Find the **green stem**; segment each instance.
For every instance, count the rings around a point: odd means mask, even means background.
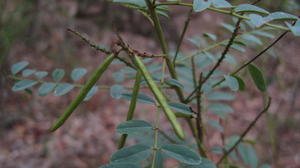
[[[99,65],[99,66],[93,74],[92,76],[87,82],[81,90],[79,94],[76,99],[72,101],[72,102],[69,106],[65,111],[53,125],[51,126],[50,131],[54,131],[64,124],[64,123],[72,113],[84,99],[90,90],[100,78],[105,71],[109,66],[114,59],[115,58],[115,54],[111,54],[104,60],[102,64]]]
[[[133,118],[134,113],[136,106],[137,99],[140,87],[140,83],[142,79],[142,76],[140,71],[138,70],[136,74],[135,84],[134,85],[131,99],[129,109],[127,115],[127,121],[130,120],[134,119]],[[127,137],[127,134],[123,134],[121,137],[120,141],[119,142],[118,148],[120,149],[124,147]]]
[[[159,126],[160,113],[160,109],[158,106],[157,108],[155,120],[155,127],[153,128],[154,134],[154,142],[152,150],[153,150],[152,163],[151,168],[155,168],[156,166],[157,151],[159,150],[158,146],[158,142]]]

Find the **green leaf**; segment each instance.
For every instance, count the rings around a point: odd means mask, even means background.
[[[235,75],[232,76],[238,81],[239,89],[241,91],[245,91],[246,87],[245,89],[245,84],[242,78],[239,77]]]
[[[216,121],[215,120],[212,120],[208,121],[208,124],[217,129],[221,132],[225,131],[224,130],[222,126]]]
[[[116,129],[118,133],[124,134],[128,134],[136,132],[142,132],[151,130],[152,126],[151,124],[145,121],[141,120],[130,120],[125,122],[124,122],[119,125],[118,125]]]
[[[48,75],[48,72],[44,71],[37,71],[39,72],[35,72],[35,76],[40,79]]]
[[[217,36],[211,33],[203,33],[203,36],[212,40],[215,41],[217,40]]]
[[[17,84],[16,82],[12,88],[12,91],[20,91],[31,87],[38,83],[37,81],[29,80],[25,79],[27,80],[22,80],[17,82]]]
[[[208,110],[213,111],[226,112],[233,113],[234,111],[229,105],[218,103],[213,103],[215,104],[210,104],[207,108]]]
[[[151,152],[151,147],[141,144],[137,144],[132,146],[122,148],[122,149],[113,154],[110,160],[110,161],[115,162],[120,162],[135,163],[139,163],[139,162],[147,159]]]
[[[55,96],[61,96],[68,93],[69,92],[74,88],[74,85],[66,83],[62,83],[64,84],[60,84],[56,87],[54,92]]]
[[[169,156],[170,157],[175,159],[182,163],[188,164],[191,165],[197,165],[201,163],[201,159],[198,155],[198,154],[186,147],[182,145],[172,144],[167,144],[162,146],[162,152]]]
[[[258,45],[262,45],[263,43],[260,39],[255,36],[251,34],[244,34],[240,37],[247,43],[250,43],[254,45],[257,44]]]
[[[97,86],[93,86],[87,94],[84,99],[84,101],[87,101],[95,95],[98,90],[98,87]]]
[[[255,31],[251,33],[264,37],[272,39],[276,37],[272,34],[267,32],[261,31]]]
[[[146,5],[145,1],[141,0],[113,0],[113,2],[117,3],[130,4],[141,7],[145,7]]]
[[[263,92],[266,91],[266,84],[263,73],[262,73],[260,69],[253,64],[249,64],[248,66],[248,70],[256,86],[259,90]]]
[[[56,84],[54,83],[46,82],[44,83],[39,87],[38,92],[39,96],[44,96],[51,92],[56,86]]]
[[[231,8],[232,6],[230,3],[225,0],[212,0],[212,5],[217,8]]]
[[[273,168],[271,166],[267,164],[263,164],[263,165],[259,167],[261,168]]]
[[[288,26],[292,32],[295,36],[300,36],[300,19],[298,19],[293,27],[291,24],[287,23]]]
[[[183,89],[184,87],[180,82],[174,79],[169,79],[165,81],[168,85],[175,86],[176,86]]]
[[[235,98],[232,94],[221,92],[215,92],[211,93],[206,96],[207,100],[222,100],[227,101],[225,100],[229,101],[234,99]]]
[[[36,72],[36,70],[30,69],[24,69],[26,70],[22,71],[22,76],[27,77],[31,75],[35,72]]]
[[[262,14],[269,14],[269,12],[264,9],[258,7],[253,5],[247,4],[240,4],[242,5],[238,5],[234,10],[236,12],[252,12]]]
[[[22,61],[17,63],[13,65],[12,64],[11,71],[13,75],[14,75],[21,71],[22,70],[30,64],[26,61]]]
[[[215,164],[210,160],[205,158],[202,158],[202,162],[198,165],[185,165],[181,167],[183,168],[217,168]]]
[[[112,75],[114,79],[117,83],[120,83],[124,81],[124,74],[121,72],[115,72],[117,73],[113,73]]]
[[[113,85],[110,90],[110,94],[112,98],[119,99],[121,98],[124,90],[123,86],[119,85]]]
[[[71,77],[73,81],[77,81],[84,76],[87,72],[88,71],[84,68],[77,68],[73,70],[71,74]]]
[[[252,20],[250,20],[247,22],[253,25],[257,28],[262,26],[265,22],[264,18],[262,16],[255,14],[251,14],[247,16]]]
[[[168,102],[168,103],[172,110],[173,109],[175,111],[185,114],[189,114],[187,115],[193,114],[193,112],[190,108],[190,106],[182,103],[176,102]]]
[[[129,163],[113,163],[99,167],[100,168],[142,168],[138,165]]]
[[[275,21],[284,21],[293,20],[297,20],[298,18],[299,17],[283,12],[276,12],[272,13],[263,19],[267,22],[272,21],[274,20]]]
[[[203,11],[208,8],[209,8],[212,2],[212,0],[206,0],[208,1],[202,0],[193,0],[193,9],[195,12],[199,12]]]
[[[233,32],[235,28],[234,26],[226,23],[221,23],[221,27],[222,27],[231,32]]]
[[[65,73],[63,69],[55,69],[52,73],[52,77],[54,81],[58,82],[59,81],[64,77]]]
[[[251,168],[257,168],[258,164],[258,159],[255,151],[250,145],[246,145],[242,143],[238,145],[238,151],[241,156],[244,163],[251,166]]]
[[[151,104],[156,104],[156,103],[152,98],[147,95],[143,93],[139,93],[137,97],[137,101],[142,103]],[[122,93],[122,98],[123,98],[130,101],[132,96],[132,93]]]
[[[239,84],[236,78],[235,78],[230,75],[224,75],[225,80],[222,85],[224,86],[228,86],[232,91],[237,91],[239,88]]]

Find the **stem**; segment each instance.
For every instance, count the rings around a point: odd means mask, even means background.
[[[193,9],[191,9],[188,14],[187,20],[185,22],[183,30],[181,34],[180,39],[176,48],[175,57],[174,55],[173,64],[176,68],[176,60],[181,46],[185,35],[188,27],[191,20],[192,12],[193,14]]]
[[[154,132],[154,137],[153,152],[152,164],[151,168],[155,168],[156,167],[156,163],[157,151],[159,150],[158,147],[158,141],[159,125],[160,113],[160,109],[158,106],[157,108],[155,120],[155,127],[153,128]]]
[[[136,77],[133,90],[131,99],[130,104],[127,115],[127,121],[130,120],[134,119],[133,118],[134,113],[136,106],[137,99],[140,87],[140,83],[142,79],[142,76],[140,71],[137,71]],[[124,147],[126,140],[128,135],[126,134],[122,134],[121,138],[119,142],[118,148],[120,149]]]
[[[270,106],[271,102],[271,98],[269,96],[268,101],[266,107],[261,111],[249,125],[241,135],[237,141],[221,158],[217,163],[218,166],[231,152],[232,152],[243,139],[256,123],[260,118],[263,114],[267,112]]]

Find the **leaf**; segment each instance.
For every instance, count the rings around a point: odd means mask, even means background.
[[[142,103],[151,104],[156,104],[156,103],[152,98],[147,95],[143,93],[139,93],[137,97],[137,101]],[[123,98],[130,101],[132,96],[132,93],[122,93],[122,98]]]
[[[267,22],[272,21],[284,21],[293,20],[297,20],[298,18],[299,17],[283,12],[276,12],[272,13],[263,19]]]
[[[260,39],[255,36],[251,34],[243,34],[241,37],[243,40],[249,43],[251,43],[255,45],[255,44],[259,45],[262,45],[263,43]]]
[[[217,39],[217,36],[211,33],[203,33],[203,36],[207,38],[209,38],[214,41],[218,40]]]
[[[44,83],[39,87],[38,92],[39,96],[44,96],[51,92],[56,86],[56,84],[54,83],[46,82]]]
[[[129,163],[113,163],[99,167],[100,168],[142,168],[138,165]]]
[[[58,82],[59,81],[64,77],[65,73],[63,69],[55,69],[52,73],[52,77],[54,81]]]
[[[212,0],[212,5],[217,8],[231,8],[232,6],[230,3],[225,0]]]
[[[267,164],[263,164],[263,165],[259,167],[261,168],[273,168],[271,166]]]
[[[239,88],[239,84],[236,78],[235,78],[230,75],[224,75],[225,80],[222,85],[224,86],[228,86],[232,91],[237,91]]]
[[[206,96],[207,100],[223,100],[227,101],[225,100],[229,101],[234,99],[235,98],[232,94],[221,92],[215,92],[211,93]]]
[[[207,108],[208,110],[213,111],[226,112],[233,113],[234,111],[229,105],[218,103],[213,103],[215,104],[210,104]]]
[[[173,109],[175,111],[185,114],[189,114],[187,115],[193,114],[193,112],[190,108],[190,106],[182,103],[176,102],[168,102],[168,103],[172,110]]]
[[[175,86],[176,86],[183,89],[184,87],[180,82],[174,79],[169,79],[165,81],[168,85]]]
[[[223,127],[216,121],[215,120],[212,120],[208,121],[208,124],[222,132],[224,131]]]
[[[84,68],[78,68],[74,69],[71,73],[71,78],[73,81],[77,81],[84,76],[87,72],[88,71]]]
[[[250,145],[246,145],[242,143],[238,145],[238,151],[241,156],[244,163],[251,166],[251,168],[257,168],[258,164],[258,159],[255,151]]]
[[[264,9],[258,7],[253,5],[247,4],[240,4],[242,5],[238,5],[234,10],[236,12],[252,12],[262,14],[269,14],[269,12]]]
[[[19,72],[29,65],[30,64],[26,61],[23,61],[19,62],[11,66],[11,71],[13,75],[17,74]]]
[[[124,74],[121,72],[115,72],[117,73],[113,73],[112,75],[114,79],[117,83],[120,83],[124,81]]]
[[[145,7],[146,5],[145,1],[137,0],[113,0],[113,2],[119,3],[130,4],[135,5],[141,7]]]
[[[181,168],[217,168],[215,164],[210,160],[205,158],[202,158],[202,162],[198,165],[185,165]]]
[[[262,16],[255,14],[251,14],[247,16],[251,19],[247,22],[253,25],[257,28],[262,26],[265,22],[264,18]]]
[[[122,162],[133,163],[137,163],[141,161],[146,160],[150,154],[151,150],[151,147],[141,144],[137,144],[132,146],[122,148],[122,149],[113,154],[110,160],[110,161],[115,162]]]
[[[37,81],[29,80],[25,79],[27,80],[22,80],[17,82],[17,84],[16,82],[12,88],[12,91],[20,91],[31,87],[38,83]]]
[[[40,79],[48,75],[48,72],[44,71],[37,71],[39,72],[35,72],[35,76]]]
[[[235,28],[234,26],[226,23],[221,23],[221,27],[222,27],[231,32],[233,32]]]
[[[124,122],[119,125],[118,125],[116,129],[118,133],[124,134],[128,134],[136,132],[139,132],[148,131],[152,129],[152,125],[149,123],[145,121],[141,120],[131,120]]]
[[[239,89],[241,91],[245,91],[246,87],[245,89],[245,84],[242,78],[239,77],[235,75],[232,76],[238,81]]]
[[[122,97],[123,91],[124,90],[123,86],[119,85],[113,85],[110,89],[110,94],[112,98],[119,99]]]
[[[265,92],[266,90],[266,83],[264,77],[264,76],[259,68],[257,67],[253,64],[249,64],[248,66],[248,70],[256,86],[260,91]]]
[[[68,93],[69,92],[74,88],[74,85],[66,83],[62,83],[64,84],[60,84],[56,87],[54,92],[55,96],[61,96]]]
[[[255,31],[251,33],[264,37],[272,39],[276,37],[272,34],[267,32],[261,31]]]
[[[298,19],[293,27],[291,24],[287,23],[288,26],[292,32],[295,36],[300,36],[300,19]]]
[[[169,156],[170,157],[175,159],[182,163],[188,164],[191,165],[197,165],[201,163],[201,159],[198,155],[198,154],[186,147],[182,145],[172,144],[167,144],[162,146],[162,152]]]
[[[24,69],[26,70],[22,71],[22,76],[27,77],[33,74],[36,70],[30,69]]]
[[[212,2],[212,0],[206,0],[208,1],[202,0],[193,0],[193,9],[195,12],[199,12],[203,11],[208,8],[209,8]]]
[[[99,90],[97,86],[93,86],[87,94],[84,99],[84,101],[87,101],[95,95],[98,90]]]

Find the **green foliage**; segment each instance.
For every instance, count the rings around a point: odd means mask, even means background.
[[[174,0],[162,1],[142,0],[115,0],[111,1],[137,11],[143,15],[152,23],[162,48],[162,55],[155,55],[130,48],[121,38],[113,47],[119,48],[124,54],[125,59],[119,57],[119,52],[98,47],[76,31],[70,30],[94,48],[108,55],[89,78],[85,68],[74,68],[70,74],[66,74],[64,69],[55,69],[51,74],[52,78],[48,77],[48,72],[27,68],[29,62],[21,61],[11,66],[11,78],[16,81],[12,88],[13,91],[28,91],[38,85],[38,96],[45,96],[53,92],[55,96],[62,96],[78,88],[80,92],[50,129],[54,131],[59,128],[76,109],[82,101],[87,101],[100,90],[106,89],[115,101],[126,100],[130,101],[126,120],[117,126],[116,132],[122,134],[119,143],[119,150],[113,154],[108,165],[101,166],[100,168],[137,168],[142,167],[162,168],[165,160],[169,158],[177,160],[180,168],[206,168],[247,166],[253,168],[259,167],[263,168],[271,166],[261,163],[255,149],[255,141],[245,140],[245,136],[250,129],[242,132],[240,136],[229,136],[225,129],[226,124],[234,110],[230,104],[236,99],[236,91],[246,91],[250,83],[244,82],[251,78],[255,85],[264,94],[268,93],[263,71],[252,63],[261,56],[288,32],[292,32],[296,36],[300,35],[300,21],[296,16],[282,12],[275,12],[271,13],[264,9],[253,4],[239,4],[235,6],[224,0],[194,0],[192,4]],[[232,21],[221,23],[220,27],[225,29],[224,34],[231,34],[230,38],[222,40],[218,35],[211,32],[202,33],[197,36],[185,38],[183,31],[182,40],[187,40],[197,48],[189,54],[184,54],[179,51],[168,50],[168,44],[164,37],[158,15],[168,17],[172,5],[190,7],[192,12],[202,12],[209,10],[224,14],[233,16]],[[134,119],[134,113],[140,111],[135,108],[138,103],[144,103],[156,107],[155,123]],[[205,138],[207,125],[209,130],[222,132],[227,145],[221,146],[215,146],[212,151],[207,150]],[[122,66],[122,70],[112,73],[115,83],[110,86],[96,85],[96,83],[110,66],[113,61],[115,65]],[[162,110],[165,115],[173,129],[172,133],[162,130],[159,124]],[[256,49],[267,48],[251,59],[239,57],[245,53],[247,48]],[[184,128],[180,118],[184,118],[191,130],[193,136],[189,137]],[[137,144],[124,147],[127,137],[136,140]],[[218,162],[210,160],[210,156],[215,154],[223,156]],[[255,120],[251,121],[250,126],[254,125],[261,115],[269,109],[269,103],[265,110],[260,113]],[[247,68],[250,75],[237,74]],[[124,84],[134,80],[133,88]],[[287,32],[275,39],[279,31]],[[270,45],[266,44],[269,40],[275,40]],[[79,83],[87,78],[84,86]],[[139,88],[147,88],[149,92],[143,91]],[[212,117],[205,112],[213,112]],[[188,26],[189,18],[184,25]],[[67,78],[74,83],[66,82]],[[178,44],[179,49],[183,41]]]

